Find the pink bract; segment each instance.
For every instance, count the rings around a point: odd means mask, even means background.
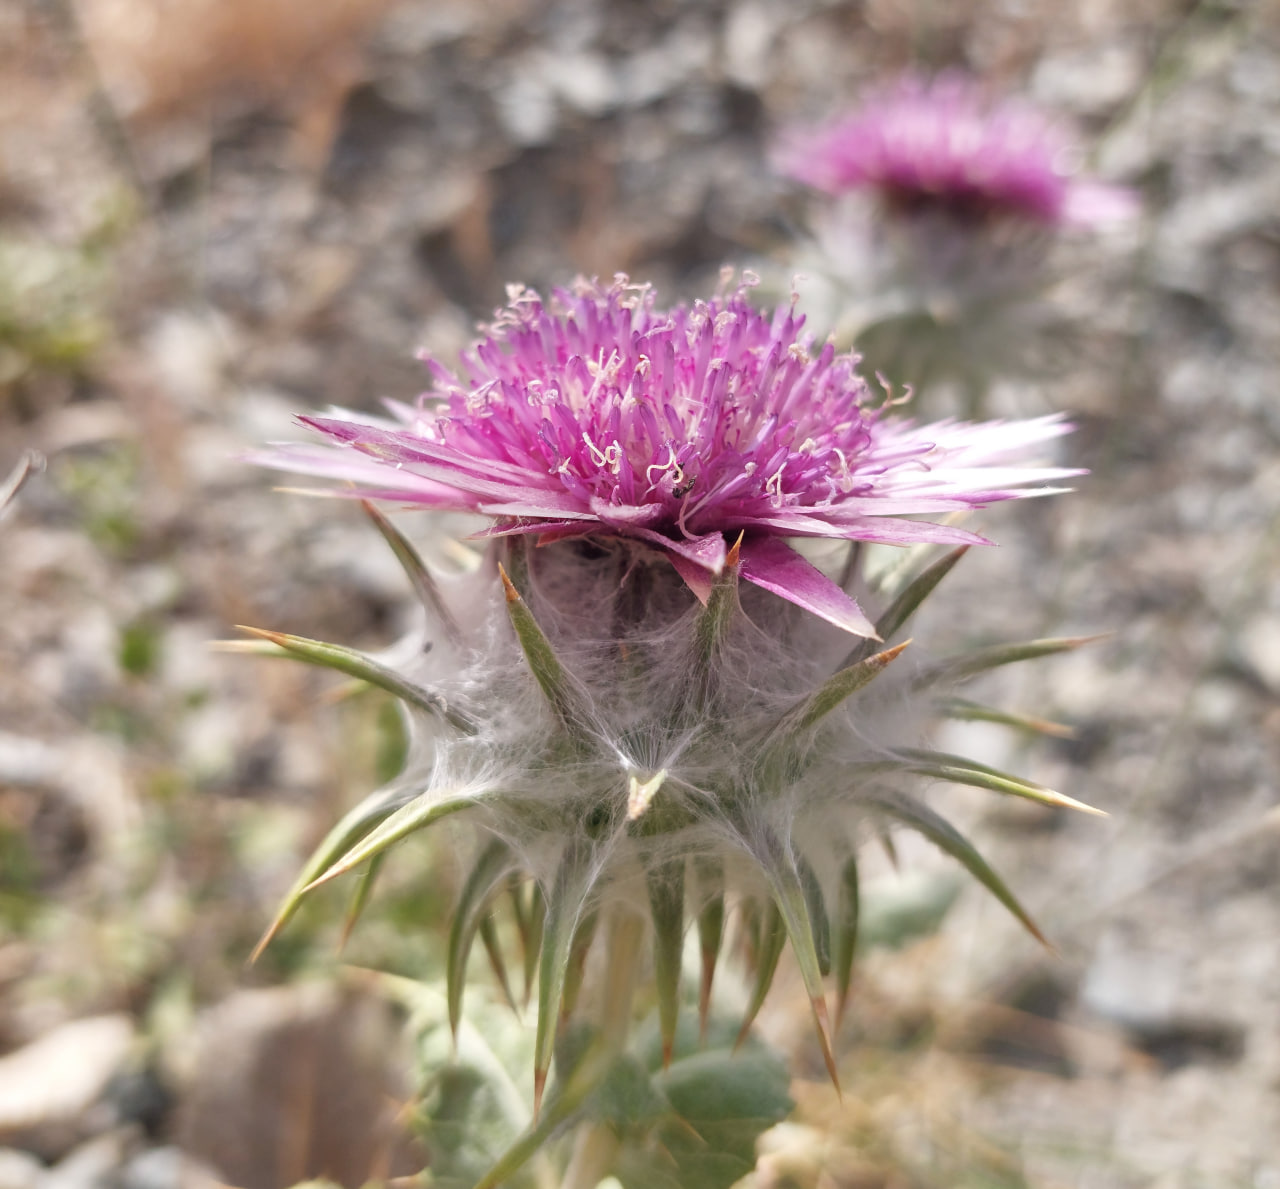
[[[1095,225],[1129,218],[1138,208],[1132,192],[1100,183],[1073,180],[1065,166],[1073,151],[1070,142],[1038,112],[1010,102],[992,103],[973,79],[949,73],[930,82],[909,75],[855,112],[816,130],[794,131],[783,141],[776,158],[781,172],[816,189],[835,195],[858,189],[878,190],[889,202],[908,206],[930,204],[975,217],[1007,215],[1047,224]]]
[[[325,445],[281,444],[254,460],[278,468],[352,482],[352,495],[429,508],[478,512],[495,519],[486,535],[531,534],[541,542],[576,536],[614,536],[639,541],[666,555],[694,592],[704,598],[739,533],[741,576],[858,635],[875,634],[851,597],[786,543],[785,538],[818,537],[908,545],[982,543],[984,539],[959,528],[904,517],[944,514],[1053,489],[1033,488],[1080,472],[1018,463],[1021,455],[1071,428],[1056,415],[1018,422],[916,424],[893,415],[893,403],[873,394],[856,369],[857,357],[814,344],[793,304],[764,315],[747,302],[745,289],[668,310],[657,308],[652,291],[619,278],[609,287],[583,281],[544,300],[519,287],[455,372],[428,358],[437,387],[412,406],[391,402],[386,420],[348,413],[300,419],[329,440]]]

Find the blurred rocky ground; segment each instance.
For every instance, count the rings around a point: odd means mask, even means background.
[[[395,760],[386,707],[370,696],[340,699],[318,673],[209,650],[242,622],[382,648],[412,622],[404,581],[357,507],[281,494],[236,456],[262,440],[292,436],[292,415],[333,402],[364,409],[420,391],[419,345],[448,358],[515,281],[546,287],[582,273],[651,279],[670,300],[706,293],[726,261],[789,285],[804,204],[769,168],[768,147],[780,127],[830,114],[899,68],[960,66],[1059,113],[1087,138],[1098,173],[1141,190],[1145,214],[1135,230],[1061,244],[1063,281],[1050,296],[1071,345],[1050,376],[994,390],[994,411],[1072,410],[1079,426],[1069,453],[1092,473],[1070,498],[993,510],[982,523],[1002,547],[968,556],[922,629],[937,648],[1024,635],[1110,633],[1093,647],[992,679],[986,692],[1073,726],[1073,739],[1035,746],[978,725],[949,729],[945,745],[1021,771],[1110,811],[1108,821],[1017,813],[942,787],[1061,951],[1043,956],[978,890],[966,891],[936,936],[869,956],[841,1053],[849,1093],[841,1105],[817,1083],[802,1000],[778,996],[767,1027],[797,1060],[797,1117],[768,1136],[757,1186],[1280,1187],[1280,122],[1280,8],[1266,0],[964,0],[951,4],[879,0],[20,0],[0,7],[0,474],[31,447],[48,459],[0,522],[0,1189],[154,1189],[185,1183],[269,1189],[322,1173],[349,1185],[413,1170],[394,1010],[333,958],[337,902],[304,916],[252,972],[242,964],[308,845]],[[380,908],[350,942],[351,964],[431,977],[452,876],[447,861],[425,885],[406,856]],[[886,894],[945,865],[908,847]],[[445,543],[422,536],[433,561],[455,565]]]

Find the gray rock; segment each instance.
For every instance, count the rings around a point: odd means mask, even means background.
[[[788,19],[787,7],[748,0],[731,10],[726,21],[724,36],[724,73],[731,82],[743,88],[758,89],[766,83],[777,64],[773,51],[781,24]]]
[[[117,1189],[218,1189],[222,1182],[217,1172],[174,1145],[145,1150],[130,1159],[120,1171],[116,1181]]]
[[[595,53],[581,52],[568,55],[547,54],[540,60],[548,85],[567,105],[587,116],[598,116],[615,107],[619,99],[619,84],[617,74],[605,57]]]
[[[1171,1015],[1175,1011],[1183,964],[1176,955],[1152,952],[1122,936],[1118,931],[1105,935],[1086,971],[1080,997],[1086,1008],[1102,1017],[1126,1024],[1145,1022]]]
[[[37,1159],[28,1153],[13,1149],[0,1149],[0,1189],[41,1189],[46,1169]]]
[[[1238,645],[1241,658],[1252,674],[1262,681],[1271,693],[1280,695],[1280,616],[1264,613],[1250,619],[1241,630]]]
[[[1144,58],[1139,45],[1114,43],[1046,58],[1039,65],[1034,73],[1032,88],[1038,98],[1048,107],[1064,107],[1083,114],[1095,114],[1109,110],[1131,96],[1143,82]]]
[[[412,1154],[395,1105],[408,1095],[398,1023],[388,1005],[371,996],[314,986],[239,992],[205,1015],[183,1060],[186,1086],[178,1107],[177,1140],[183,1152],[216,1168],[223,1181],[247,1189],[273,1189],[323,1174],[344,1185],[360,1184],[374,1176],[412,1175],[422,1167],[422,1156]],[[161,1189],[154,1181],[141,1189]]]
[[[125,1160],[129,1145],[134,1136],[131,1129],[121,1129],[97,1136],[78,1147],[46,1173],[40,1185],[40,1189],[108,1189],[113,1183],[115,1174]]]
[[[64,1155],[96,1129],[91,1109],[126,1060],[134,1042],[134,1027],[128,1016],[120,1014],[81,1019],[61,1026],[23,1048],[0,1059],[0,1141],[29,1150],[51,1161]]]
[[[536,58],[514,64],[502,86],[495,95],[496,110],[504,131],[513,143],[523,146],[544,144],[552,138],[557,126],[557,107],[554,93]]]

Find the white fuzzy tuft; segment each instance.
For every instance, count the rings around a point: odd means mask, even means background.
[[[477,572],[454,580],[444,591],[466,636],[456,648],[443,637],[413,649],[404,675],[432,689],[480,723],[476,735],[457,735],[433,719],[417,716],[408,766],[396,783],[451,791],[460,787],[497,789],[502,799],[474,819],[507,842],[522,868],[549,891],[561,857],[573,840],[593,842],[597,895],[633,874],[682,856],[713,854],[742,871],[793,836],[850,851],[862,813],[859,779],[850,766],[877,760],[918,741],[921,724],[906,674],[891,666],[869,689],[832,713],[814,734],[806,769],[794,780],[764,782],[759,771],[762,742],[784,714],[830,675],[849,651],[853,639],[787,602],[744,583],[739,588],[742,603],[713,661],[708,705],[696,719],[678,713],[696,662],[695,629],[702,609],[666,559],[635,543],[564,541],[541,548],[495,543]],[[567,752],[553,709],[532,675],[505,612],[496,563],[514,550],[525,555],[525,600],[571,678],[590,746]],[[628,816],[634,787],[665,772],[645,814]],[[637,830],[650,812],[671,825]],[[813,864],[825,877],[836,867],[820,854]]]

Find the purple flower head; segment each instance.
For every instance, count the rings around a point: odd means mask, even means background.
[[[345,414],[301,420],[330,440],[328,445],[285,444],[257,459],[274,467],[352,481],[355,495],[438,509],[471,511],[495,518],[486,535],[532,534],[540,541],[603,535],[632,539],[665,554],[695,593],[704,598],[740,533],[740,576],[860,635],[874,630],[848,595],[786,543],[785,538],[814,537],[889,543],[983,543],[969,531],[905,517],[946,514],[1046,490],[1027,488],[1079,472],[1018,464],[1018,455],[1069,430],[1058,416],[1008,423],[918,425],[891,415],[893,402],[874,396],[856,369],[857,357],[814,344],[793,304],[768,315],[749,305],[744,289],[669,310],[657,308],[652,291],[617,278],[611,287],[583,281],[544,300],[518,286],[455,372],[428,358],[437,387],[414,407],[392,402],[387,420]]]
[[[880,193],[890,204],[911,209],[929,205],[976,218],[1009,216],[1040,224],[1099,224],[1127,218],[1137,210],[1131,192],[1097,183],[1073,180],[1064,167],[1073,150],[1068,140],[1037,112],[1020,105],[990,102],[976,82],[953,72],[929,82],[910,75],[859,110],[816,131],[791,133],[778,152],[779,168],[790,177],[832,195],[865,188]]]

